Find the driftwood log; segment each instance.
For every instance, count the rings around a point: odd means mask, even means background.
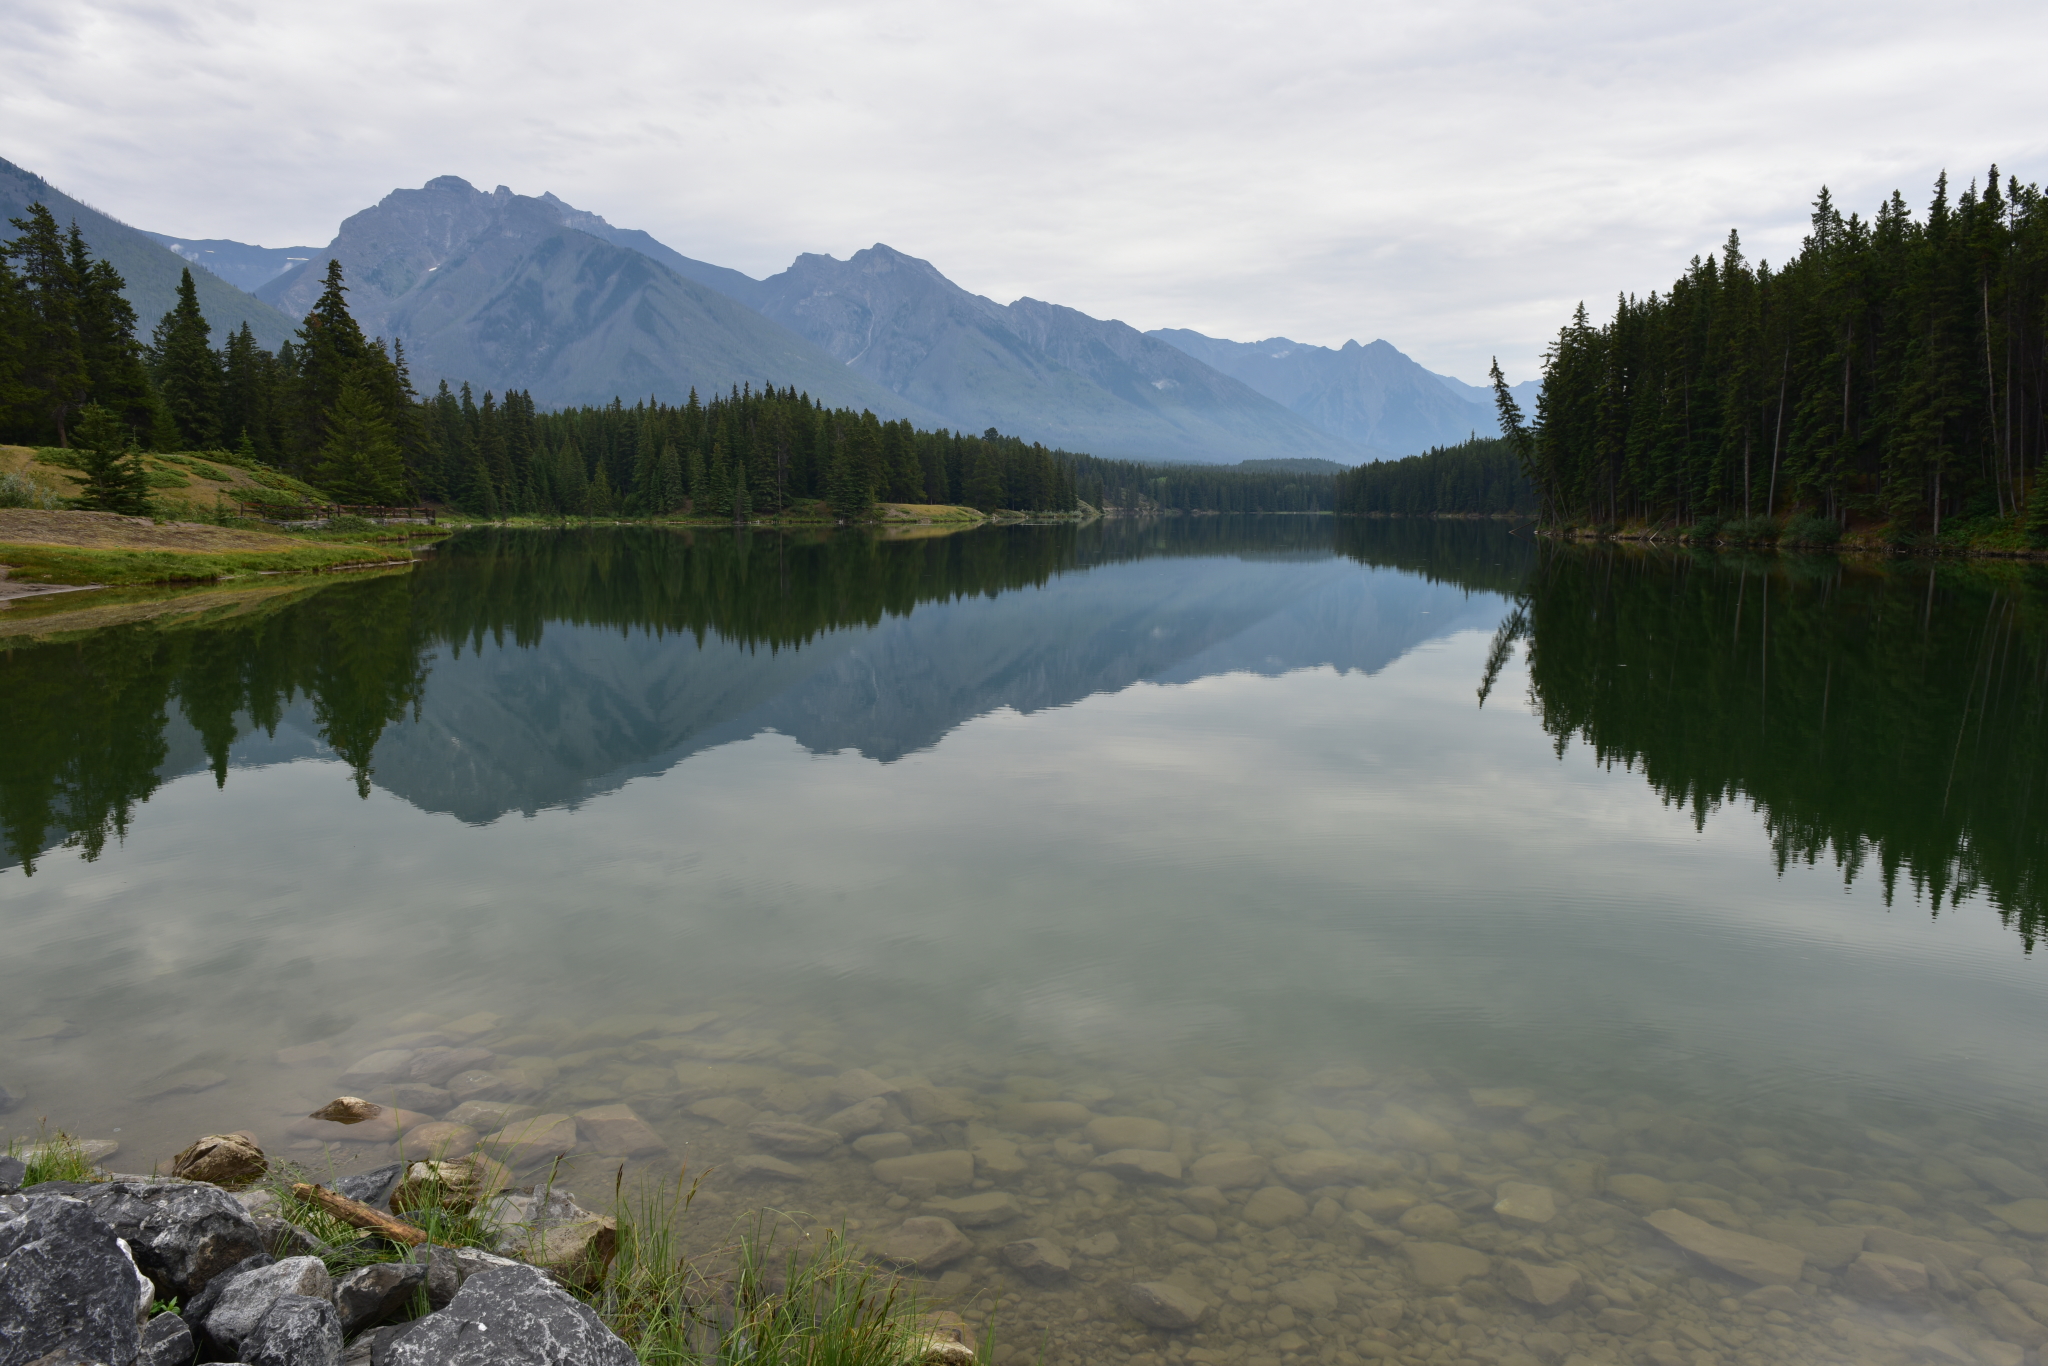
[[[294,1196],[325,1211],[343,1222],[408,1246],[416,1246],[427,1241],[427,1233],[411,1224],[383,1213],[363,1203],[349,1199],[318,1185],[299,1183],[292,1186]]]

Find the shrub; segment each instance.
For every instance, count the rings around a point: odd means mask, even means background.
[[[1697,542],[1712,542],[1720,537],[1724,524],[1723,519],[1711,515],[1699,519],[1684,533],[1687,539]]]
[[[1764,516],[1754,516],[1732,521],[1726,524],[1723,534],[1725,539],[1735,544],[1768,544],[1776,541],[1780,534],[1778,526],[1774,519]]]
[[[1795,545],[1821,547],[1832,546],[1840,540],[1843,531],[1838,523],[1821,515],[1809,513],[1796,518],[1785,526],[1780,538],[1782,542]]]
[[[23,473],[13,472],[0,477],[0,508],[56,509],[63,506],[63,500],[39,487]]]

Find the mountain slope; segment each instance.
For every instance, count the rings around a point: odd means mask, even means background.
[[[1101,456],[1163,461],[1232,462],[1248,458],[1322,458],[1355,464],[1361,453],[1351,444],[1330,436],[1245,385],[1126,325],[1027,298],[1006,307],[957,287],[929,263],[878,244],[842,262],[826,255],[800,255],[789,269],[761,283],[755,305],[765,314],[904,399],[943,416],[950,426],[969,431],[993,426],[1007,433]]]
[[[1341,350],[1304,344],[1277,337],[1250,344],[1218,339],[1185,329],[1159,329],[1148,335],[1169,343],[1268,396],[1335,435],[1400,456],[1464,441],[1475,432],[1492,434],[1498,427],[1489,394],[1485,405],[1460,396],[1445,382],[1381,339],[1365,346],[1350,340]]]
[[[693,389],[719,392],[742,384],[794,386],[827,403],[935,424],[937,418],[885,390],[722,293],[679,275],[644,250],[616,245],[562,221],[577,212],[555,199],[519,196],[502,186],[489,195],[449,175],[416,190],[397,190],[344,222],[333,243],[297,269],[264,284],[258,293],[292,314],[303,314],[318,297],[329,258],[342,261],[351,309],[367,333],[403,339],[416,384],[468,381],[480,389],[527,388],[541,406],[579,405],[647,395],[678,403]]]
[[[185,238],[144,230],[144,235],[192,263],[203,267],[241,290],[252,291],[310,259],[319,248],[305,247],[268,248],[225,239],[201,239]]]
[[[139,335],[146,339],[159,320],[174,306],[180,274],[188,262],[150,236],[68,196],[37,175],[0,158],[0,218],[21,218],[32,203],[42,202],[65,229],[75,220],[95,256],[107,260],[124,277],[125,295],[137,313]],[[292,335],[295,324],[283,314],[211,273],[200,269],[193,274],[201,309],[213,330],[212,340],[217,347],[246,321],[260,345],[273,349]]]

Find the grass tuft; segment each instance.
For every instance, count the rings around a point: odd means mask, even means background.
[[[11,1140],[6,1155],[24,1158],[26,1172],[22,1184],[24,1188],[49,1181],[88,1183],[104,1180],[76,1138],[61,1130],[53,1134],[40,1127],[36,1141],[25,1147]]]

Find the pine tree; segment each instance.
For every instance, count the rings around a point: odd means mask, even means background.
[[[682,466],[673,443],[666,443],[653,471],[651,505],[649,509],[658,515],[668,515],[683,505],[686,496]]]
[[[865,460],[860,452],[842,437],[834,441],[832,461],[827,478],[826,501],[836,516],[846,521],[860,520],[871,512],[874,500]]]
[[[31,204],[27,218],[9,219],[20,235],[4,246],[6,255],[17,260],[27,323],[21,383],[34,395],[28,400],[60,446],[68,444],[69,417],[88,398],[89,377],[78,329],[78,287],[58,224],[44,204]]]
[[[340,501],[380,506],[397,505],[405,500],[405,475],[402,451],[390,424],[362,386],[352,380],[344,383],[328,418],[328,437],[321,449],[318,477],[329,493]]]
[[[134,450],[132,436],[114,413],[95,404],[81,410],[74,434],[83,453],[84,484],[78,500],[81,508],[132,515],[147,515],[150,511],[146,468],[139,452]]]
[[[76,312],[80,351],[87,370],[88,400],[108,409],[131,430],[154,427],[159,404],[135,335],[137,317],[124,295],[125,281],[108,261],[93,258],[81,231],[74,221],[66,238],[72,278],[76,283]]]
[[[182,270],[176,303],[155,328],[151,349],[156,379],[166,410],[186,450],[212,446],[219,438],[220,361],[210,346],[210,328],[200,309],[190,268]]]

